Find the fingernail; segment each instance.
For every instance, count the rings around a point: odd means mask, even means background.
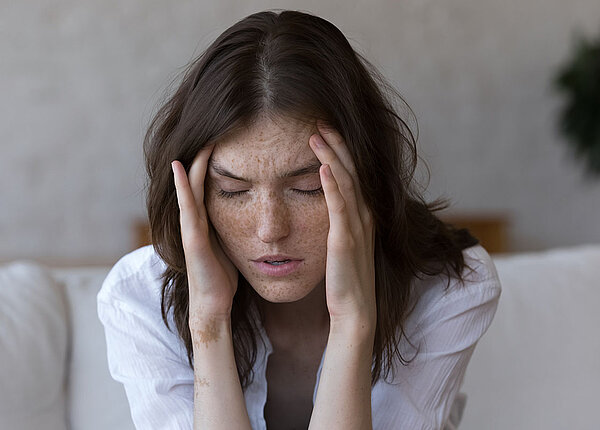
[[[174,165],[175,161],[171,162],[171,164],[173,176],[174,181],[176,186],[177,186],[177,178]]]
[[[320,148],[322,148],[325,144],[325,143],[322,138],[318,135],[314,135],[311,139],[315,147]]]

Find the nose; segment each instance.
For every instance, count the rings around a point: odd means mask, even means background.
[[[257,219],[257,235],[262,242],[269,243],[276,242],[288,236],[290,231],[290,226],[289,211],[287,205],[281,199],[271,193],[270,195],[266,197],[258,204]]]

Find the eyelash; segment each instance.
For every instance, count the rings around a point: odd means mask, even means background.
[[[217,196],[225,198],[233,198],[247,192],[245,191],[228,192],[223,190],[217,190]],[[300,194],[310,196],[315,196],[323,194],[323,190],[321,186],[317,189],[313,190],[304,190],[294,189],[294,191]]]

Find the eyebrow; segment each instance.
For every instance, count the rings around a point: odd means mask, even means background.
[[[279,175],[279,178],[287,178],[300,176],[310,174],[318,173],[321,165],[320,161],[317,161],[301,168],[290,171],[284,173]],[[211,160],[208,165],[217,173],[222,176],[225,176],[237,180],[245,182],[252,182],[251,180],[238,176],[230,172],[217,163]]]

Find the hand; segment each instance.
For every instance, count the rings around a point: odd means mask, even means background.
[[[310,145],[317,157],[321,161],[320,176],[328,209],[330,224],[327,243],[326,277],[325,281],[327,306],[332,323],[337,322],[358,324],[374,332],[376,321],[375,275],[374,262],[374,225],[371,213],[362,196],[354,163],[342,137],[335,129],[318,124],[319,134],[313,134],[309,140]]]
[[[204,186],[208,161],[215,145],[211,145],[202,149],[195,158],[189,171],[189,182],[183,165],[178,161],[173,161],[172,165],[180,214],[181,231],[187,271],[189,292],[190,324],[194,321],[194,316],[201,317],[219,317],[230,318],[233,298],[237,289],[238,277],[238,270],[225,254],[220,246],[213,227],[209,221],[204,203]],[[190,184],[194,185],[193,189]]]

